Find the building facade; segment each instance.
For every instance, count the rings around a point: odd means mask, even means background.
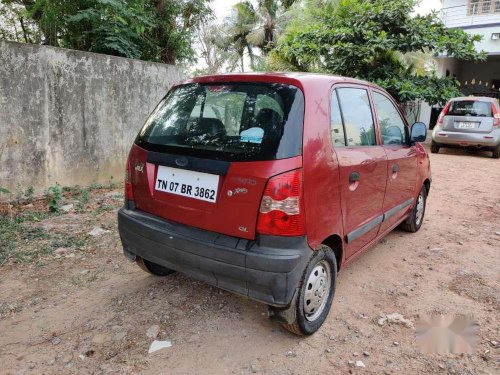
[[[500,98],[500,0],[442,0],[441,17],[447,28],[460,28],[470,34],[478,34],[482,36],[482,40],[476,44],[476,49],[487,53],[486,61],[478,62],[464,61],[453,57],[441,56],[437,58],[438,75],[453,75],[460,83],[461,92],[465,95],[487,96]]]

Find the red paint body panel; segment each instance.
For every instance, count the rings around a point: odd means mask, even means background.
[[[385,212],[398,205],[403,203],[409,199],[414,198],[417,178],[417,154],[415,147],[403,146],[383,146],[387,156],[387,183],[385,196],[383,204],[383,211]],[[402,217],[408,213],[412,206],[402,210],[381,224],[380,232],[390,227]],[[399,171],[393,172],[394,165],[398,167]]]
[[[343,223],[344,231],[346,234],[351,232],[373,220],[383,214],[383,203],[386,185],[387,175],[387,157],[383,147],[378,146],[363,147],[347,147],[336,149],[340,167],[340,173]],[[353,255],[365,246],[369,242],[375,238],[379,230],[380,223],[362,236],[347,244],[345,253],[347,258]],[[349,177],[352,172],[358,172],[361,177],[358,183],[349,183]]]
[[[216,203],[207,202],[160,191],[154,189],[158,166],[146,162],[148,152],[134,144],[130,156],[130,161],[132,168],[132,179],[136,208],[157,216],[195,227],[237,237],[251,239],[255,238],[256,217],[267,181],[271,176],[302,167],[302,157],[262,162],[232,162],[226,176],[220,176],[218,194]],[[133,170],[135,163],[144,163],[147,167],[144,173]],[[246,194],[234,194],[230,196],[226,194],[228,190],[234,191],[238,188],[247,190]]]
[[[253,73],[199,77],[182,83],[267,82],[294,85],[303,91],[305,103],[304,124],[303,134],[297,134],[303,141],[302,156],[279,160],[252,162],[232,162],[226,175],[220,177],[216,204],[157,191],[153,188],[158,166],[146,163],[148,151],[133,145],[129,160],[136,207],[149,213],[195,227],[241,238],[254,239],[257,217],[265,185],[270,177],[294,169],[303,168],[303,205],[305,209],[306,233],[309,246],[314,250],[329,237],[335,235],[341,238],[343,245],[343,261],[351,260],[386,234],[405,219],[411,207],[406,208],[386,222],[379,224],[347,245],[346,235],[397,205],[411,198],[415,200],[425,180],[430,178],[429,159],[422,145],[408,146],[382,146],[379,127],[376,122],[377,145],[366,147],[345,147],[334,149],[331,141],[330,118],[330,92],[335,85],[364,87],[368,89],[376,87],[366,82],[340,77],[309,74]],[[357,187],[349,184],[349,175],[355,171],[362,175]],[[229,196],[226,191],[246,187],[248,194]],[[145,163],[144,173],[134,170],[135,163]],[[392,167],[396,162],[399,166],[399,171],[395,176],[392,172]]]

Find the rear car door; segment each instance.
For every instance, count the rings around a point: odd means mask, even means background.
[[[379,143],[367,87],[357,85],[349,86],[338,86],[332,91],[331,102],[331,119],[332,141],[338,158],[340,178],[343,226],[347,245],[346,258],[350,257],[360,250],[376,237],[382,221],[382,209],[387,177],[387,159],[385,151]]]
[[[372,96],[378,124],[380,131],[382,144],[387,157],[387,184],[383,207],[384,217],[384,221],[381,226],[380,231],[384,231],[392,227],[408,210],[412,205],[415,194],[417,174],[417,154],[415,146],[410,146],[409,141],[409,129],[404,119],[393,100],[383,92],[376,90],[372,90]]]

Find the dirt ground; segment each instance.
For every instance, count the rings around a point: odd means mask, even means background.
[[[124,258],[116,228],[116,212],[121,203],[121,189],[99,189],[90,191],[88,203],[80,203],[78,193],[66,194],[65,202],[76,204],[68,213],[47,215],[44,201],[18,208],[26,220],[11,228],[4,224],[0,248],[4,253],[0,274],[0,374],[142,373],[147,374],[310,374],[329,373],[413,374],[422,373],[462,374],[499,374],[500,198],[500,162],[490,158],[488,153],[470,154],[462,151],[446,150],[431,156],[433,180],[423,227],[418,233],[410,234],[397,230],[339,273],[336,295],[329,317],[322,328],[310,338],[295,337],[268,319],[266,306],[211,287],[178,274],[162,278],[150,276]],[[414,328],[399,324],[378,324],[379,316],[398,312],[413,322],[428,314],[471,314],[479,325],[478,340],[472,354],[422,354],[416,342]],[[147,354],[156,333],[159,340],[171,340],[172,347]],[[88,234],[96,227],[105,230],[96,236]],[[365,367],[356,367],[356,361],[362,361]]]

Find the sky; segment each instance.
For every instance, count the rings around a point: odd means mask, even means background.
[[[220,23],[224,18],[224,17],[228,16],[233,5],[241,0],[213,0],[211,5],[218,20]],[[418,14],[425,14],[433,10],[441,8],[441,0],[422,0],[420,4],[416,10]],[[251,2],[255,2],[255,0]]]

